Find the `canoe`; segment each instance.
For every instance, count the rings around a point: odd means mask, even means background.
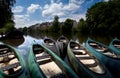
[[[69,41],[68,38],[62,35],[63,36],[60,36],[57,40],[57,42],[60,53],[61,58],[64,59],[66,57],[67,51],[67,46]]]
[[[120,59],[119,55],[118,55],[111,49],[107,46],[97,41],[93,40],[89,38],[88,38],[85,45],[88,50],[96,57],[102,62],[104,63],[104,64],[108,69],[114,77],[115,78],[120,78]]]
[[[115,51],[116,53],[120,55],[120,40],[117,38],[115,38],[110,42],[109,47]]]
[[[55,78],[53,77],[57,78],[61,77],[62,78],[67,78],[65,77],[72,78],[78,78],[78,77],[74,71],[63,61],[52,51],[45,46],[41,44],[34,43],[30,48],[30,51],[28,55],[28,66],[31,77],[32,78]]]
[[[27,71],[25,62],[22,57],[22,56],[18,51],[17,49],[7,44],[5,44],[1,42],[0,43],[0,78],[29,78],[29,76],[28,71]]]
[[[68,59],[70,63],[71,66],[74,70],[79,76],[81,78],[112,78],[112,75],[110,73],[105,67],[103,63],[99,62],[99,60],[95,57],[88,51],[87,52],[86,48],[79,43],[75,41],[71,40],[68,44],[67,51]]]
[[[45,37],[43,40],[43,45],[44,45],[51,50],[56,54],[59,56],[60,56],[60,52],[57,44],[55,40],[51,39],[52,38]]]

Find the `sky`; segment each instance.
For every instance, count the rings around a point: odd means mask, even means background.
[[[87,9],[89,8],[96,3],[102,1],[109,1],[107,0],[16,0],[16,2],[12,8],[12,13],[13,11],[14,17],[15,27],[17,28],[28,27],[37,23],[48,22],[50,22],[54,20],[54,16],[57,15],[59,18],[59,22],[63,22],[64,21],[68,18],[78,21],[80,20],[78,19],[84,18],[82,19],[86,19],[85,14],[86,16]]]

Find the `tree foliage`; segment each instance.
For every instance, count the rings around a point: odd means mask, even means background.
[[[60,31],[59,21],[59,17],[57,16],[55,16],[54,19],[51,29],[53,32],[57,32]]]
[[[11,9],[15,2],[15,0],[0,0],[0,28],[4,27],[6,23],[13,21],[13,14]]]
[[[99,34],[109,33],[113,33],[113,31],[116,32],[120,32],[118,29],[120,28],[120,20],[119,22],[120,18],[120,2],[117,0],[111,0],[108,2],[101,2],[97,3],[90,8],[89,8],[87,12],[86,17],[87,28],[88,28],[90,33],[99,33],[97,34],[101,33]]]
[[[66,20],[63,24],[61,30],[62,28],[62,33],[71,33],[73,24],[73,20],[71,19],[66,19]]]

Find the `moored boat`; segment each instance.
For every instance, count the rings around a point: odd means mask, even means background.
[[[0,42],[0,78],[29,78],[29,76],[28,72],[26,68],[26,65],[24,59],[23,59],[21,54],[19,53],[17,49],[7,44]]]
[[[67,51],[68,58],[71,66],[74,70],[79,76],[81,78],[112,78],[112,76],[108,70],[107,70],[103,64],[104,63],[99,62],[97,58],[93,56],[90,52],[86,50],[86,48],[79,43],[75,41],[71,40],[68,44]]]
[[[53,77],[57,78],[61,77],[62,78],[67,78],[65,77],[72,78],[78,78],[78,77],[74,71],[63,61],[52,51],[45,46],[41,44],[34,43],[30,48],[30,51],[28,55],[28,66],[30,73],[31,77],[34,78],[47,78],[45,77],[50,78],[55,78]]]
[[[57,42],[60,53],[61,58],[64,59],[66,57],[67,51],[67,46],[69,41],[68,38],[62,35],[63,36],[60,36],[57,40]]]
[[[115,38],[110,42],[109,47],[114,50],[117,54],[120,54],[120,40],[117,38]]]
[[[51,50],[56,54],[59,56],[60,56],[60,52],[57,44],[55,40],[51,39],[52,38],[45,37],[43,40],[43,45],[44,45]]]
[[[115,78],[119,78],[120,76],[120,58],[118,54],[117,54],[111,49],[107,46],[97,41],[93,40],[89,38],[88,38],[85,45],[86,45],[86,48],[96,57],[102,62],[103,62],[106,67],[107,69],[108,67],[108,69],[114,77]]]

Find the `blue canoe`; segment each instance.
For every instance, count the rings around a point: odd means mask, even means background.
[[[0,78],[29,78],[30,77],[26,68],[26,65],[24,60],[22,56],[18,51],[17,49],[7,44],[0,42]]]
[[[59,56],[60,56],[60,52],[57,44],[55,40],[51,39],[52,38],[45,37],[43,40],[43,45],[50,49],[51,50],[56,54]]]
[[[63,36],[60,36],[57,40],[58,47],[60,52],[60,56],[63,60],[66,56],[67,52],[67,46],[69,42],[68,38],[62,35]]]
[[[110,42],[109,47],[115,51],[116,53],[120,55],[120,40],[117,38],[115,38]]]
[[[65,77],[72,78],[78,78],[78,77],[74,71],[63,61],[61,60],[59,56],[58,56],[52,51],[45,46],[41,44],[39,44],[35,43],[31,45],[30,50],[28,56],[28,66],[30,74],[32,78],[60,78],[58,77],[67,78]]]
[[[120,59],[119,55],[118,55],[111,49],[107,46],[101,43],[96,41],[89,38],[88,38],[85,45],[87,49],[88,50],[97,58],[102,62],[103,62],[106,67],[107,69],[108,67],[108,69],[114,77],[115,78],[120,78]]]
[[[99,62],[99,60],[95,57],[88,51],[87,52],[86,48],[79,43],[72,40],[71,40],[68,45],[67,49],[67,53],[69,61],[71,66],[74,70],[79,76],[81,78],[113,78],[109,71],[107,70],[109,69],[106,69],[103,63]]]

